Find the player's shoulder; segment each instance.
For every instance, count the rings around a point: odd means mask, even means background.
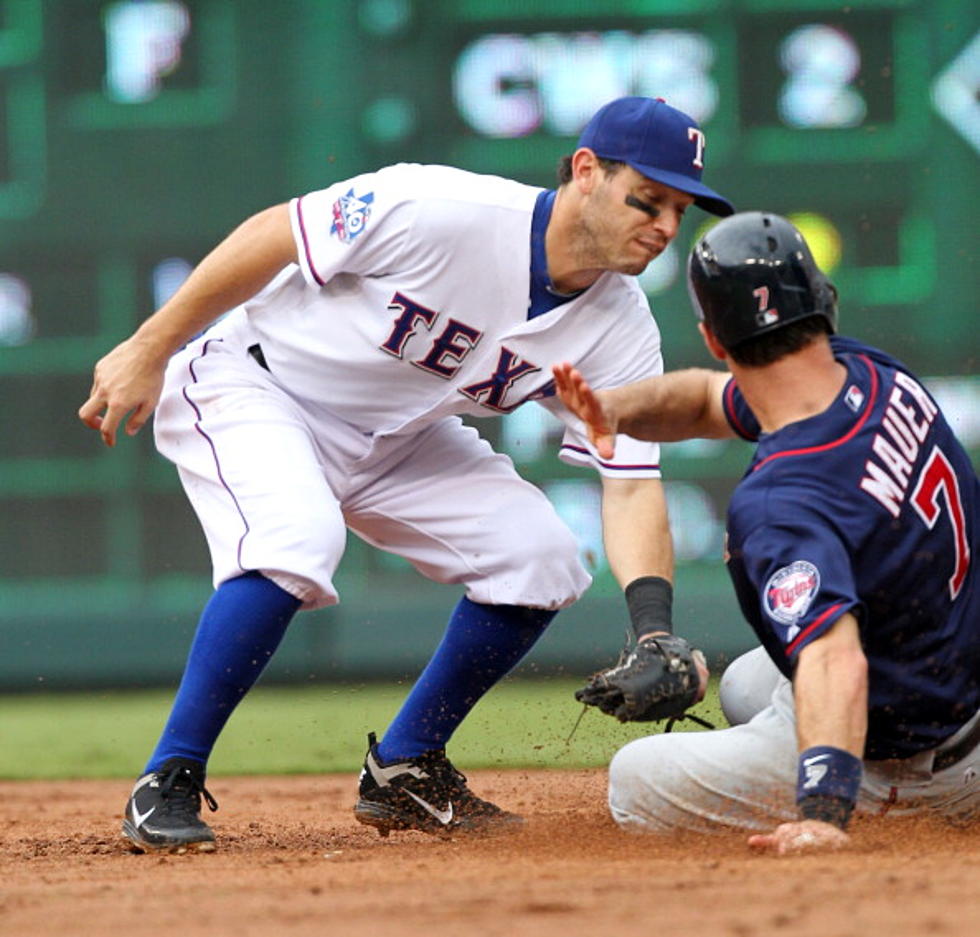
[[[660,331],[645,294],[634,277],[607,272],[576,301],[583,317],[577,335],[587,337],[588,347],[579,363],[595,388],[613,387],[663,373]]]
[[[833,335],[830,339],[831,347],[838,358],[848,356],[857,356],[862,357],[881,367],[908,372],[909,370],[903,363],[890,354],[880,349],[853,338],[841,335]]]
[[[541,189],[502,176],[478,173],[454,167],[436,164],[398,163],[381,168],[373,174],[378,186],[393,194],[398,193],[407,199],[461,203],[518,209],[526,211],[533,210],[534,201]]]
[[[754,532],[807,528],[816,529],[831,526],[828,520],[839,507],[832,504],[823,496],[822,487],[803,475],[763,478],[750,470],[736,487],[730,498],[728,509],[730,528],[739,532],[743,540]]]
[[[649,300],[637,277],[606,270],[586,293],[592,307],[601,308],[621,322],[630,317],[646,328],[656,328]]]

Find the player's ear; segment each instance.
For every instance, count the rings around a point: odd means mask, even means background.
[[[720,361],[726,360],[727,354],[721,344],[704,322],[699,322],[698,327],[699,331],[708,350],[714,358]]]
[[[598,157],[590,148],[582,147],[574,152],[571,158],[572,182],[584,193],[590,193],[601,178],[602,172]]]

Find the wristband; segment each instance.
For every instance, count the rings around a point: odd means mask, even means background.
[[[809,795],[798,802],[798,806],[801,818],[817,820],[831,824],[842,830],[846,828],[854,807],[854,803],[838,797],[827,795]]]
[[[862,763],[860,759],[845,750],[831,746],[814,746],[802,752],[799,757],[796,802],[804,818],[821,820],[832,823],[842,829],[846,826],[857,799],[862,775]]]
[[[638,640],[648,634],[658,631],[672,633],[671,611],[673,590],[670,582],[659,576],[645,576],[634,580],[625,587],[624,594],[634,634]]]

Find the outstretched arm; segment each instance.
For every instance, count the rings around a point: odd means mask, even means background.
[[[639,439],[664,442],[695,438],[729,438],[735,435],[724,416],[722,394],[729,378],[725,373],[702,369],[690,369],[672,372],[612,389],[594,391],[575,366],[565,362],[553,366],[552,371],[558,395],[567,408],[585,423],[590,440],[602,458],[612,458],[616,433],[624,433]]]
[[[803,851],[840,848],[850,841],[844,828],[857,795],[867,728],[867,661],[860,642],[857,620],[849,612],[840,618],[828,632],[801,650],[794,679],[794,691],[801,774],[798,795],[803,820],[779,825],[772,833],[751,836],[748,845],[781,855]]]
[[[658,479],[618,479],[602,477],[602,513],[604,546],[610,569],[622,588],[637,578],[648,576],[658,576],[672,582],[674,573],[674,557],[672,540],[662,482]]]
[[[255,294],[296,257],[287,204],[282,204],[265,210],[249,218],[207,255],[172,298],[141,325],[133,335],[118,345],[96,364],[90,396],[78,411],[79,418],[87,426],[100,432],[107,446],[115,445],[117,430],[124,424],[127,435],[133,435],[146,423],[159,400],[165,367],[171,355],[221,315]]]
[[[616,479],[603,477],[602,519],[605,550],[613,574],[623,588],[637,649],[629,639],[619,664],[592,677],[589,686],[578,693],[576,698],[624,721],[645,721],[678,716],[704,696],[709,676],[705,657],[681,636],[674,636],[672,617],[674,554],[665,498],[661,479]],[[626,683],[636,692],[623,693]]]

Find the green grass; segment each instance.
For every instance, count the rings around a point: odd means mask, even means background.
[[[408,685],[367,685],[256,688],[235,711],[218,743],[209,765],[211,775],[356,772],[362,763],[368,730],[383,732],[408,692]],[[8,779],[110,778],[134,776],[142,768],[162,728],[173,697],[172,691],[94,691],[68,694],[35,694],[0,697],[0,777]],[[544,767],[567,768],[605,765],[616,750],[631,739],[662,730],[664,723],[623,725],[591,708],[573,731],[582,709],[571,694],[581,683],[562,679],[532,681],[513,679],[502,682],[480,702],[450,742],[449,755],[464,769],[491,767]],[[718,726],[725,724],[717,702],[717,686],[714,682],[707,698],[694,711]],[[674,729],[700,728],[687,721]]]

